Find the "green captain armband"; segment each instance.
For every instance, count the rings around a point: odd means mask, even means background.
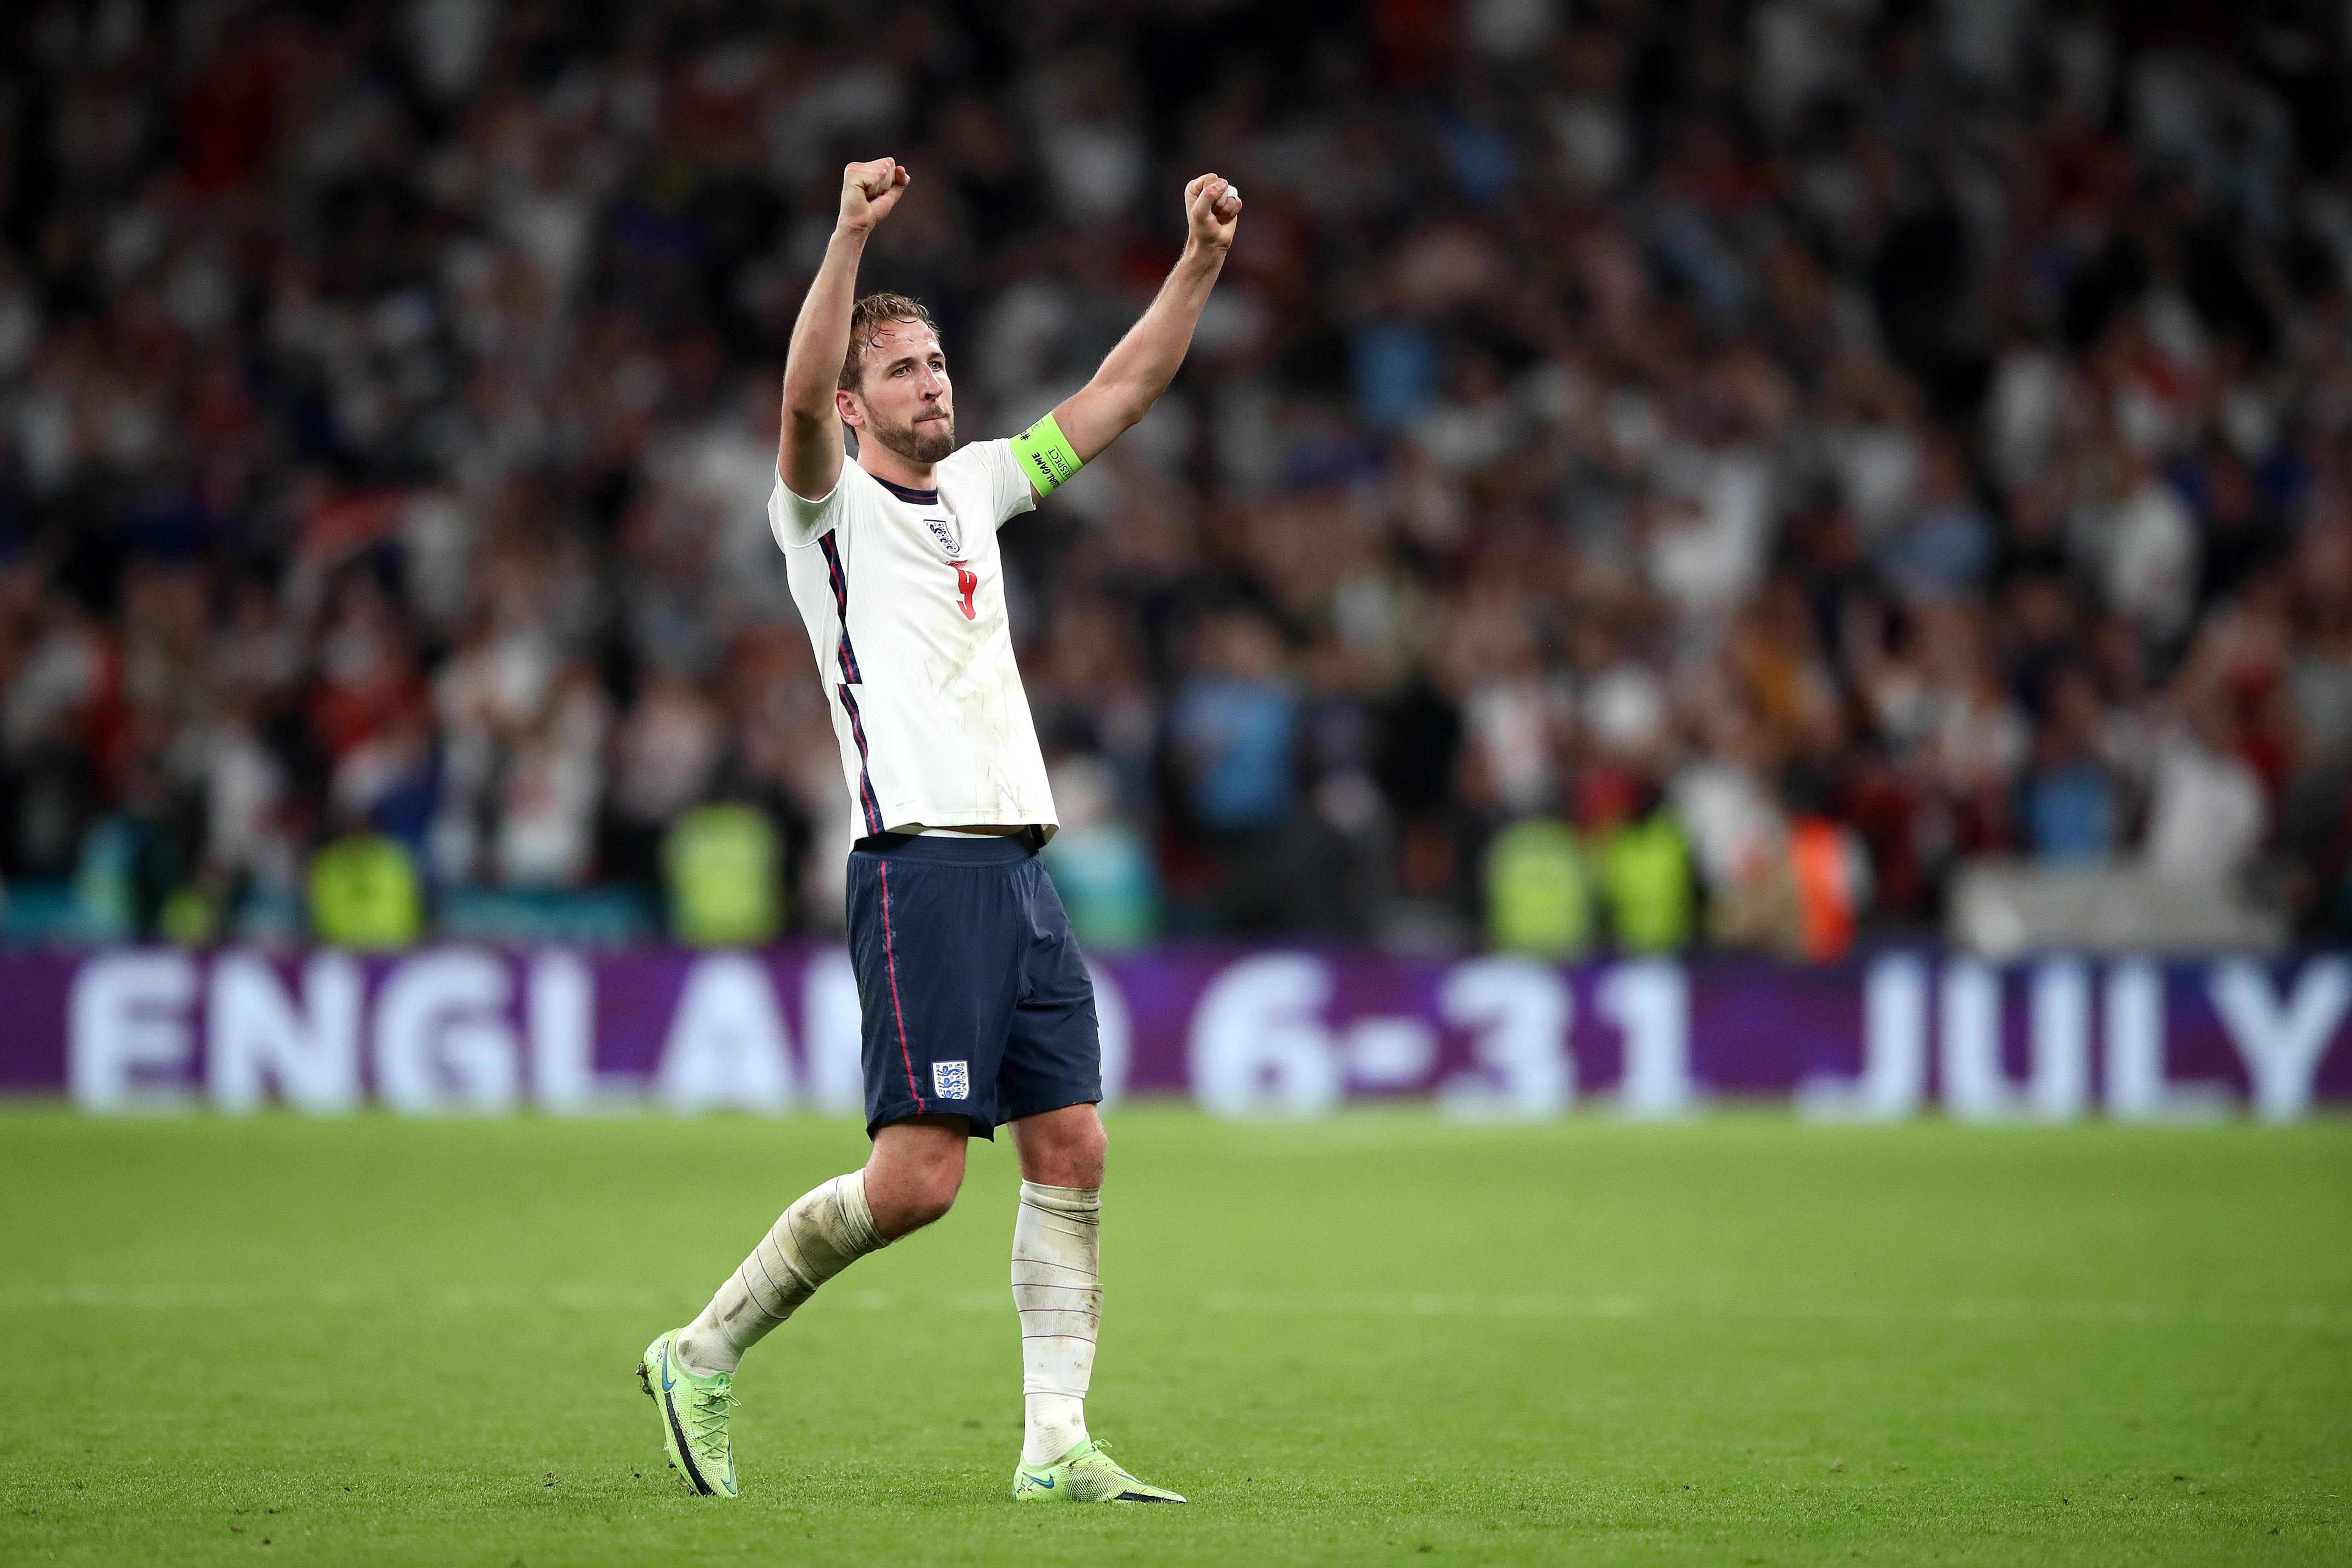
[[[1084,466],[1050,413],[1012,440],[1011,446],[1016,460],[1041,499],[1075,476]]]

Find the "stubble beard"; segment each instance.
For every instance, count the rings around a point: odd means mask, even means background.
[[[930,466],[947,458],[954,448],[954,418],[950,412],[944,419],[911,422],[890,426],[871,423],[868,427],[873,438],[887,449],[915,464]]]

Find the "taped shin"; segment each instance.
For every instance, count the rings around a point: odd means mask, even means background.
[[[1033,1465],[1053,1462],[1088,1438],[1083,1412],[1095,1353],[1101,1298],[1098,1272],[1099,1190],[1053,1186],[1023,1182],[1013,1246],[1012,1289],[1022,1325],[1026,1415],[1023,1460]]]
[[[839,1175],[796,1200],[677,1341],[678,1358],[689,1371],[704,1375],[735,1372],[745,1352],[791,1314],[824,1284],[860,1257],[887,1245],[877,1236],[866,1195],[863,1171]]]

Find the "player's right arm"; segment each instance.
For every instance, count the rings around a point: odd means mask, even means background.
[[[887,157],[845,167],[836,226],[794,325],[784,378],[777,475],[788,489],[806,501],[828,497],[838,482],[845,454],[836,395],[856,298],[857,267],[868,235],[894,206],[910,182],[910,173]]]

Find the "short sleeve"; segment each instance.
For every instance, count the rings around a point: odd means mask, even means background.
[[[992,504],[992,525],[999,528],[1011,518],[1035,510],[1036,497],[1013,450],[1011,442],[1005,438],[974,444],[985,461]]]
[[[846,477],[852,465],[845,459],[842,471],[830,493],[814,501],[795,494],[778,478],[767,504],[772,533],[781,548],[787,550],[807,546],[836,524],[842,505]]]

